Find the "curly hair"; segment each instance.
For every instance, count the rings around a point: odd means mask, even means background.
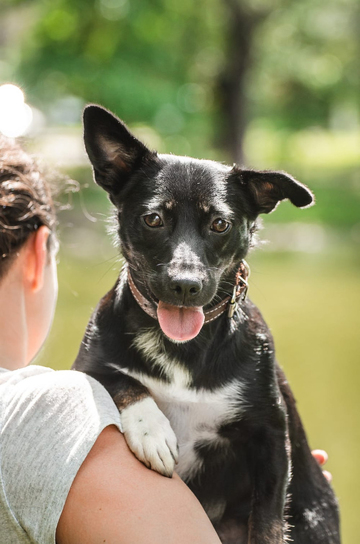
[[[23,150],[18,143],[0,135],[0,279],[4,276],[18,251],[32,233],[43,225],[47,226],[53,235],[49,238],[54,240],[55,236],[56,218],[55,210],[50,188],[38,163]]]

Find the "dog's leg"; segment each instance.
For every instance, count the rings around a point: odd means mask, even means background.
[[[168,420],[152,398],[148,395],[130,404],[124,404],[124,399],[122,393],[115,395],[114,400],[120,410],[121,422],[125,438],[129,447],[139,460],[143,462],[147,467],[158,472],[164,476],[171,477],[178,459],[177,439]]]
[[[286,525],[284,519],[284,511],[289,475],[289,455],[286,445],[287,441],[285,415],[279,411],[279,417],[284,420],[275,428],[268,425],[257,429],[254,434],[249,451],[253,484],[251,516],[249,522],[248,544],[281,544],[285,541]]]
[[[123,434],[130,449],[140,461],[144,463],[147,467],[167,477],[171,477],[178,459],[178,453],[177,440],[168,420],[152,398],[146,388],[137,380],[119,371],[116,375],[117,379],[97,373],[87,372],[103,384],[112,397],[120,413],[120,417]]]
[[[324,476],[320,467],[312,455],[308,445],[306,435],[296,408],[296,402],[285,376],[279,367],[277,371],[280,388],[287,407],[291,445],[292,467],[292,477],[289,489],[291,500],[287,514],[290,527],[289,541],[295,544],[340,544],[339,512],[337,502],[333,491],[329,483]]]

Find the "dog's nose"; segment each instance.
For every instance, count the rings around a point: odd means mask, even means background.
[[[169,285],[170,289],[175,295],[178,299],[185,303],[193,298],[199,294],[202,288],[202,281],[198,279],[190,278],[192,279],[186,278],[182,279],[176,278],[171,280]]]

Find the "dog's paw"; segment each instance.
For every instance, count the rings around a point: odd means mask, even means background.
[[[127,443],[130,449],[140,461],[141,461],[149,468],[167,477],[171,477],[178,459],[178,453],[177,440],[175,434],[170,425],[169,421],[150,396],[121,410],[121,422],[124,435]]]

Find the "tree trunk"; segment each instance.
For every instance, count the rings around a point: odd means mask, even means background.
[[[242,165],[244,158],[243,140],[248,120],[248,102],[246,94],[246,86],[247,78],[252,61],[251,56],[254,31],[263,18],[265,14],[252,11],[248,4],[237,0],[224,0],[228,10],[228,20],[226,32],[226,58],[224,68],[219,75],[217,88],[220,104],[220,118],[219,123],[221,128],[220,145],[235,163]]]

